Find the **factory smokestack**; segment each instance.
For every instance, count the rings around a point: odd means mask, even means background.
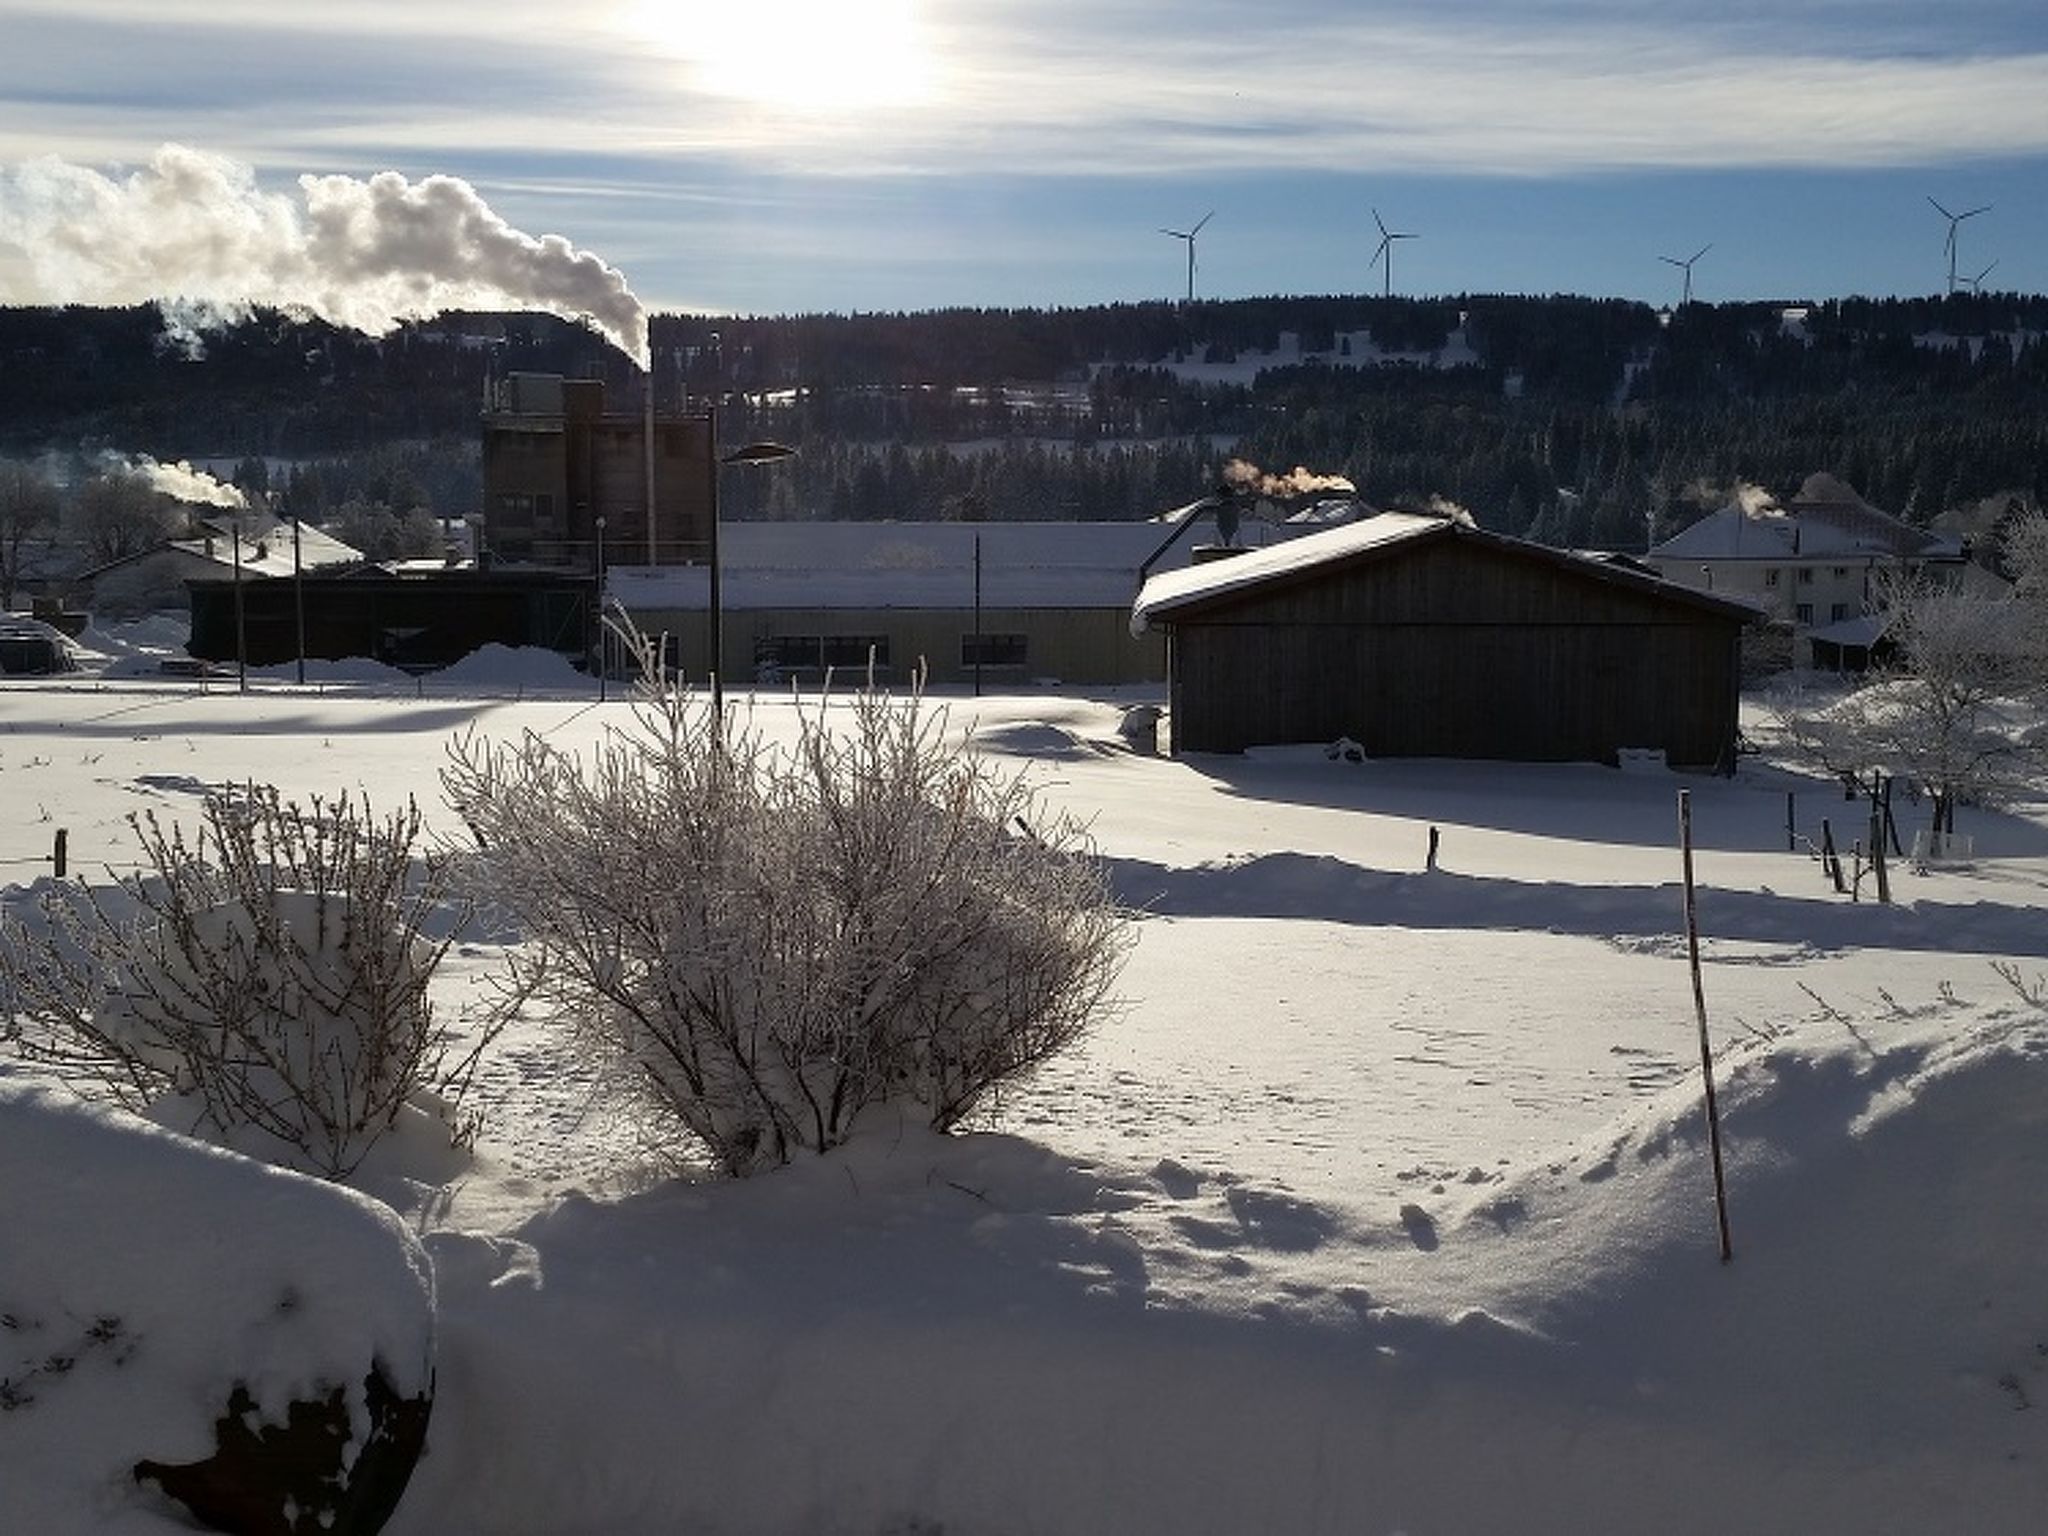
[[[646,314],[619,271],[557,235],[533,237],[509,226],[465,180],[436,174],[414,182],[390,170],[364,180],[342,175],[300,176],[298,197],[261,190],[251,167],[189,147],[166,143],[145,167],[120,178],[51,158],[0,169],[0,243],[22,251],[36,292],[10,296],[17,302],[128,304],[159,301],[169,327],[230,320],[253,304],[308,310],[336,324],[380,335],[406,320],[458,308],[536,310],[591,322],[644,369],[649,362]]]

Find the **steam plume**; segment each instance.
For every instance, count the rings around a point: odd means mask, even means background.
[[[402,320],[454,308],[531,309],[590,321],[644,368],[648,363],[647,315],[618,270],[557,235],[528,236],[501,219],[466,180],[436,174],[415,182],[388,170],[364,180],[338,175],[299,177],[300,198],[262,191],[249,166],[189,147],[166,143],[143,168],[120,179],[52,158],[0,169],[0,242],[19,247],[28,259],[42,302],[126,303],[183,300],[218,320],[254,304],[306,309],[340,325],[382,335]]]
[[[240,510],[248,508],[247,498],[238,487],[223,482],[182,460],[172,463],[162,463],[145,454],[122,455],[109,453],[102,459],[101,472],[141,481],[154,491],[177,501]]]
[[[1299,466],[1284,475],[1268,474],[1249,462],[1234,458],[1223,467],[1222,478],[1227,489],[1270,499],[1283,500],[1325,492],[1356,494],[1356,485],[1342,476],[1314,474]]]

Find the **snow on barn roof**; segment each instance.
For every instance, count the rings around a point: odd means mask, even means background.
[[[1273,546],[1153,576],[1147,581],[1132,608],[1131,628],[1134,634],[1142,634],[1153,618],[1191,604],[1395,544],[1445,534],[1453,525],[1449,519],[1435,515],[1385,511],[1376,516]]]
[[[1152,621],[1230,593],[1398,546],[1439,537],[1465,537],[1538,559],[1568,563],[1595,579],[1615,582],[1747,620],[1757,614],[1754,604],[1720,595],[1702,593],[1617,564],[1532,543],[1478,528],[1466,516],[1435,513],[1383,512],[1359,522],[1300,537],[1272,547],[1155,576],[1147,581],[1132,609],[1132,633],[1142,634]]]
[[[1139,570],[1168,536],[1158,522],[1079,522],[736,522],[720,528],[721,605],[729,610],[806,609],[965,609],[976,602],[976,545],[980,547],[980,604],[986,608],[1126,608],[1139,588]],[[607,575],[610,593],[631,608],[699,609],[708,605],[708,567],[696,566],[614,566]],[[1289,537],[1280,530],[1247,522],[1241,533],[1254,539]],[[1175,545],[1163,559],[1183,565],[1190,558],[1186,545]]]

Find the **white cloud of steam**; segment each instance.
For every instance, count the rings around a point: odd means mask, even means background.
[[[101,472],[140,481],[156,492],[179,502],[212,506],[230,510],[245,510],[249,506],[246,496],[238,487],[223,482],[184,461],[166,464],[143,454],[122,455],[110,453],[101,460]]]
[[[1355,495],[1356,486],[1345,477],[1312,473],[1299,465],[1285,475],[1270,474],[1242,459],[1233,459],[1223,468],[1222,479],[1229,489],[1271,499],[1284,500],[1325,492]]]
[[[166,143],[143,168],[117,179],[94,169],[48,158],[0,170],[0,243],[24,251],[40,295],[46,301],[121,304],[173,300],[180,318],[221,317],[252,304],[305,308],[337,324],[380,335],[404,319],[460,308],[537,310],[590,322],[644,367],[648,359],[646,313],[620,271],[556,234],[536,238],[511,227],[465,180],[433,175],[414,182],[393,171],[361,179],[337,175],[299,177],[300,199],[259,189],[250,166],[188,147]]]

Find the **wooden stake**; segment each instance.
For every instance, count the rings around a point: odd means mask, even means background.
[[[1833,841],[1830,820],[1823,818],[1822,857],[1825,871],[1831,876],[1837,894],[1844,893],[1846,889],[1840,858]]]
[[[1690,790],[1681,788],[1678,798],[1684,884],[1684,902],[1693,994],[1698,1025],[1719,1234],[1720,1258],[1725,1263],[1732,1259],[1732,1253],[1711,1050],[1699,952],[1696,894],[1693,867]]]
[[[67,829],[59,828],[54,833],[53,860],[55,876],[60,879],[65,878],[67,873],[68,833]]]
[[[1787,790],[1785,825],[1788,842],[1788,851],[1797,851],[1798,845],[1795,814],[1795,793]]]

